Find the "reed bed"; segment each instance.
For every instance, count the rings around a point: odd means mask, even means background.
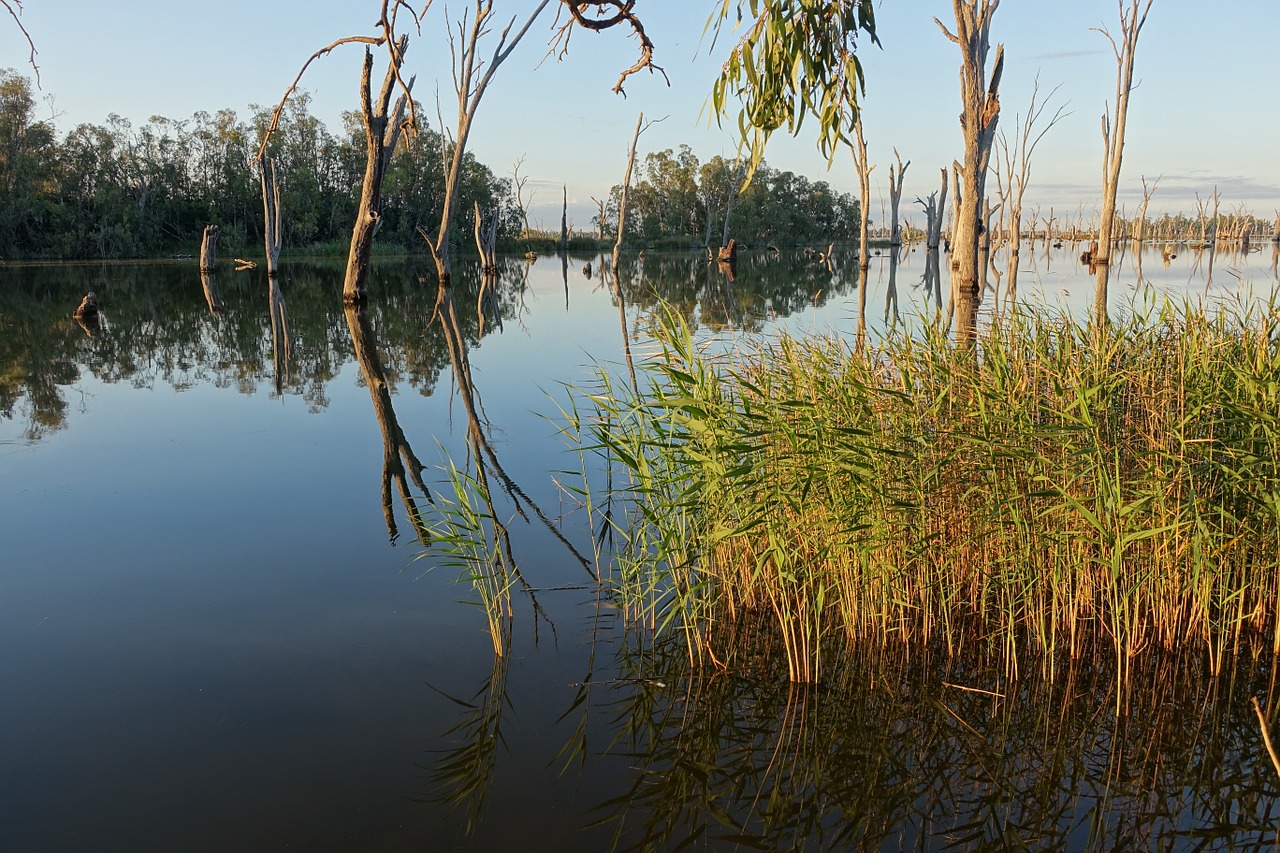
[[[1280,654],[1280,348],[1280,308],[1274,300],[1202,308],[1166,303],[1115,325],[1095,326],[1037,310],[1016,313],[985,328],[976,350],[958,349],[939,328],[890,333],[857,349],[838,338],[782,339],[723,355],[700,345],[674,316],[635,386],[616,382],[605,367],[569,410],[567,431],[583,453],[600,455],[611,472],[609,493],[591,503],[603,507],[618,542],[601,573],[622,613],[655,632],[681,632],[693,662],[728,668],[745,654],[742,639],[767,626],[784,648],[792,681],[818,681],[827,656],[878,645],[984,654],[1013,676],[1033,665],[1050,678],[1067,660],[1108,655],[1124,676],[1134,657],[1160,649],[1201,656],[1218,673],[1242,652]]]

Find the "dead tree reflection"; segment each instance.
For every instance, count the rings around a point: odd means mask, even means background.
[[[413,451],[398,421],[392,402],[391,386],[377,349],[377,340],[363,303],[346,303],[344,311],[356,358],[373,404],[375,415],[382,433],[384,449],[382,470],[381,501],[390,540],[394,543],[399,537],[393,504],[392,491],[394,485],[419,542],[425,546],[430,540],[419,510],[418,499],[410,488],[411,483],[430,503],[430,494],[422,478],[424,466]]]
[[[895,245],[890,247],[888,278],[887,283],[884,321],[886,325],[895,325],[900,321],[899,304],[896,280],[897,270],[901,246]]]
[[[277,396],[282,395],[289,371],[292,357],[292,348],[288,328],[288,321],[284,297],[278,276],[268,276],[269,298],[269,313],[272,333],[273,371],[274,386]]]
[[[515,562],[509,536],[492,503],[493,493],[489,482],[494,481],[512,505],[513,511],[528,523],[531,514],[563,545],[593,579],[597,580],[593,566],[564,535],[557,526],[506,471],[491,442],[479,394],[473,381],[466,342],[463,336],[451,288],[441,287],[437,299],[437,312],[434,319],[440,324],[451,363],[457,394],[462,403],[468,421],[467,438],[474,468],[474,477],[493,519],[509,569],[522,584]]]
[[[200,275],[202,290],[211,314],[216,316],[225,313],[225,307],[218,294],[216,272],[201,269]]]

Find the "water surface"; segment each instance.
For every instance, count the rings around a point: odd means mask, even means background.
[[[1215,681],[1192,668],[1152,665],[1144,690],[1117,687],[1106,671],[1081,670],[1053,684],[1004,682],[977,661],[855,661],[818,688],[791,688],[778,668],[716,678],[684,672],[679,654],[636,650],[599,600],[588,573],[538,521],[511,520],[518,560],[543,612],[519,595],[510,654],[499,666],[471,592],[419,541],[412,513],[430,506],[403,466],[418,457],[436,484],[447,459],[469,464],[468,421],[448,347],[434,316],[435,281],[422,260],[387,261],[376,266],[369,305],[353,319],[340,304],[341,266],[287,262],[276,292],[260,272],[223,270],[204,283],[192,263],[0,266],[0,835],[2,850],[592,850],[640,847],[878,849],[1004,846],[1274,849],[1280,805],[1247,697],[1270,695],[1271,668],[1251,665]],[[732,343],[780,331],[852,334],[859,311],[856,266],[846,257],[830,268],[797,254],[747,254],[731,279],[699,256],[651,254],[623,271],[621,305],[597,258],[507,260],[481,326],[475,282],[464,270],[454,302],[490,445],[509,475],[583,553],[591,544],[558,472],[572,465],[553,419],[564,387],[651,352],[649,313],[664,299],[709,339]],[[1130,252],[1111,288],[1119,313],[1155,294],[1224,300],[1277,285],[1271,247],[1251,255],[1209,254],[1184,251],[1165,268],[1157,251],[1145,254],[1141,280]],[[870,326],[918,323],[936,311],[921,284],[925,263],[921,251],[905,253],[891,276],[885,255],[870,270],[866,309]],[[1081,314],[1093,287],[1071,248],[1037,249],[1022,256],[1018,298]],[[97,294],[105,316],[87,330],[67,316],[88,290]]]

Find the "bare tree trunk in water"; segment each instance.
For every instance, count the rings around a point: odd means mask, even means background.
[[[746,162],[741,162],[730,187],[726,203],[724,221],[723,225],[721,246],[727,246],[729,242],[730,224],[730,219],[735,200],[740,193],[742,180],[746,166]],[[1280,234],[1276,237],[1280,241]],[[1280,211],[1277,216],[1280,217]]]
[[[1102,116],[1102,130],[1104,145],[1104,174],[1102,210],[1099,228],[1099,249],[1094,261],[1102,267],[1110,266],[1117,191],[1121,168],[1129,99],[1133,86],[1133,67],[1137,40],[1154,0],[1146,0],[1145,8],[1139,12],[1140,0],[1133,0],[1130,9],[1126,12],[1123,0],[1118,0],[1121,16],[1121,39],[1119,44],[1105,28],[1099,30],[1111,43],[1117,64],[1117,86],[1113,115],[1109,111]],[[1099,272],[1095,295],[1095,316],[1100,321],[1107,320],[1108,276],[1105,270]]]
[[[436,265],[439,285],[442,290],[451,284],[450,232],[456,209],[469,134],[481,101],[497,70],[508,57],[550,0],[541,0],[516,33],[511,34],[515,18],[502,30],[493,53],[486,62],[477,58],[480,40],[489,32],[492,16],[493,0],[476,0],[474,18],[468,27],[465,15],[458,27],[461,46],[456,46],[450,33],[450,48],[455,58],[453,76],[458,109],[455,137],[451,149],[442,142],[442,165],[445,176],[444,197],[438,231],[433,241],[420,226],[418,231],[425,239]]]
[[[216,250],[218,239],[220,235],[220,228],[216,225],[211,224],[206,226],[203,231],[200,253],[200,272],[212,272],[216,266]]]
[[[860,196],[858,220],[859,224],[859,268],[864,271],[869,268],[870,258],[868,231],[868,224],[870,193],[870,183],[869,176],[874,167],[868,160],[867,146],[863,134],[862,114],[860,110],[854,125],[854,138],[850,146],[855,169],[859,182]],[[865,292],[860,299],[862,306],[859,323],[860,329],[865,330],[865,322],[862,315],[865,311]],[[865,277],[860,275],[860,281],[865,282]]]
[[[625,231],[625,220],[629,190],[633,169],[637,142],[643,126],[643,113],[639,114],[631,145],[623,184],[621,190],[617,233],[612,255],[612,271],[616,277],[620,262],[620,257]]]
[[[278,263],[282,242],[282,232],[280,194],[275,174],[274,161],[269,158],[263,158],[260,162],[260,180],[264,210],[264,244],[268,276],[278,276]]]
[[[978,240],[984,206],[986,177],[1000,109],[998,91],[1003,69],[1003,44],[997,44],[993,68],[988,78],[986,67],[991,21],[1000,0],[952,0],[957,24],[955,34],[935,18],[946,37],[959,46],[962,60],[960,74],[962,111],[960,120],[964,141],[964,153],[955,202],[955,222],[952,240],[953,295],[956,301],[957,341],[963,346],[972,346],[976,341],[977,310],[981,299],[981,275]]]
[[[567,252],[568,240],[567,198],[567,185],[562,185],[562,214],[561,229],[559,243],[559,251],[563,253]]]
[[[890,166],[889,186],[891,217],[891,225],[890,240],[891,246],[896,247],[902,245],[902,234],[899,219],[899,209],[905,173],[911,162],[903,164],[900,156],[895,147],[894,152],[897,168],[895,173],[894,166]]]
[[[366,48],[360,85],[361,115],[365,133],[366,165],[348,254],[343,287],[343,301],[348,304],[362,303],[367,297],[367,284],[374,238],[381,225],[380,207],[383,181],[404,125],[404,113],[414,80],[410,79],[392,109],[391,98],[396,89],[408,39],[403,35],[395,45],[376,103],[371,96],[372,51]]]

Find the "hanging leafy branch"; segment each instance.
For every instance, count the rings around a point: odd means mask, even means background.
[[[750,153],[751,172],[758,166],[771,133],[783,128],[792,135],[798,134],[807,115],[812,114],[819,123],[818,148],[830,162],[858,119],[860,98],[865,94],[864,72],[856,53],[858,36],[864,34],[877,44],[872,0],[724,0],[709,18],[705,29],[715,33],[711,48],[732,19],[735,31],[747,20],[746,32],[739,38],[713,87],[710,103],[718,122],[729,116],[733,99],[742,103],[737,118],[738,130]]]

